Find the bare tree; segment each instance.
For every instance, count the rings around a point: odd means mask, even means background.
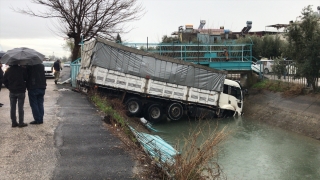
[[[70,38],[74,38],[74,47],[72,51],[72,61],[76,60],[79,56],[80,46],[81,41],[87,41],[97,36],[99,36],[114,41],[117,34],[122,33],[126,33],[130,31],[124,24],[135,20],[139,20],[144,14],[144,10],[141,4],[136,3],[139,0],[32,0],[33,3],[43,5],[47,7],[49,11],[42,12],[38,11],[36,12],[30,8],[24,9],[19,9],[18,12],[36,17],[47,18],[57,18],[59,23],[59,31]]]
[[[74,47],[74,40],[72,39],[68,39],[64,42],[66,43],[61,46],[65,49],[63,50],[65,50],[69,52],[70,52],[69,58],[71,59],[72,58],[72,54]],[[81,52],[79,50],[78,57],[82,56],[81,55]]]

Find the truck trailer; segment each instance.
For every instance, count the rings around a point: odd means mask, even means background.
[[[104,90],[109,93],[118,97],[125,105],[129,116],[143,117],[147,120],[153,123],[160,121],[165,114],[171,120],[180,120],[185,115],[195,116],[199,110],[209,110],[215,113],[217,117],[224,117],[229,116],[242,115],[243,103],[243,93],[240,83],[232,80],[226,79],[227,72],[180,60],[147,52],[108,41],[100,38],[95,39],[84,43],[81,54],[81,67],[76,79],[78,88],[82,91],[87,91],[94,86]]]

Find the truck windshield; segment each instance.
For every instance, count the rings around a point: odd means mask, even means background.
[[[231,88],[231,94],[229,95],[235,96],[233,97],[237,97],[236,98],[241,100],[242,99],[241,94],[242,96],[241,91],[241,89],[237,87],[230,86]]]
[[[225,84],[224,86],[223,93],[228,94],[235,97],[236,98],[240,100],[242,100],[242,96],[241,89],[238,87],[236,87],[228,85]]]

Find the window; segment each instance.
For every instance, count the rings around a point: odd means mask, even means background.
[[[229,86],[224,84],[223,93],[225,94],[229,94],[228,91]]]
[[[230,85],[231,89],[231,94],[229,94],[237,98],[238,99],[242,99],[241,96],[241,92],[240,88],[231,86]]]
[[[224,94],[228,94],[235,97],[236,98],[240,100],[242,100],[242,98],[241,89],[238,87],[231,86],[227,85],[224,85],[223,92]],[[229,87],[230,89],[230,94],[229,91]]]
[[[46,67],[52,67],[52,66],[54,62],[43,62],[43,65]]]

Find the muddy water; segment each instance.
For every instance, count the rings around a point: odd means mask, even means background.
[[[216,128],[221,129],[226,126],[234,132],[228,136],[226,141],[220,145],[220,150],[219,155],[216,159],[221,167],[227,179],[237,180],[241,179],[245,180],[270,179],[290,180],[311,179],[320,179],[320,141],[309,138],[290,132],[243,118],[236,119],[232,118],[228,119],[203,121],[200,126],[198,121],[183,120],[176,122],[166,122],[152,126],[159,132],[155,133],[164,139],[173,146],[177,144],[178,140],[182,140],[182,136],[186,136],[191,130],[201,128],[205,136]]]

